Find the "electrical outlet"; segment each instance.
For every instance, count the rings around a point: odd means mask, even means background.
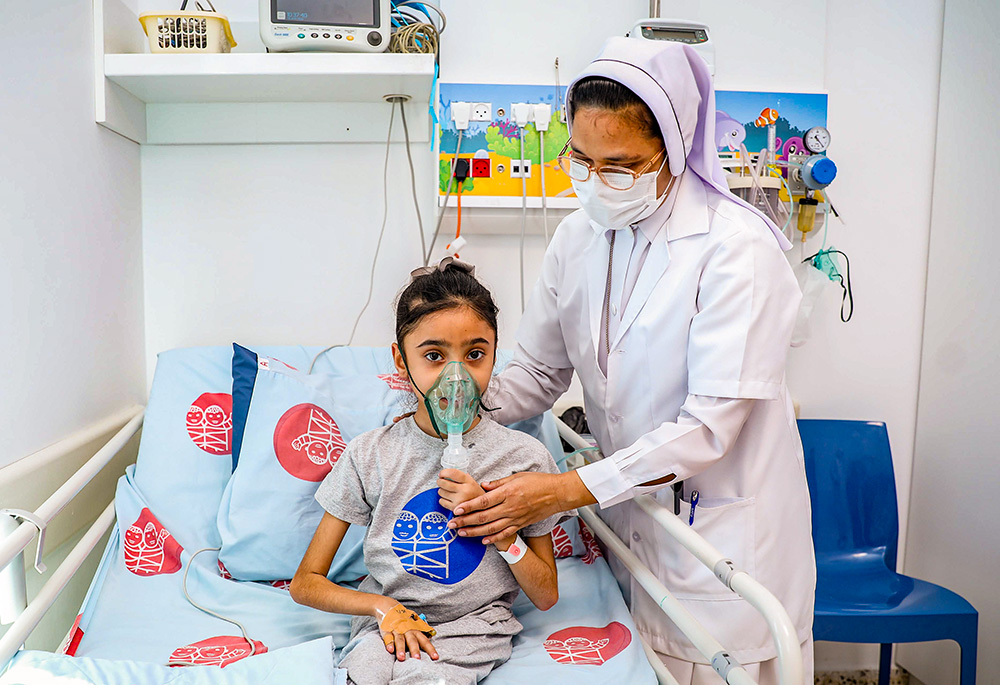
[[[532,164],[530,159],[526,159],[522,160],[518,159],[512,159],[511,162],[510,176],[513,178],[531,178],[531,170]]]
[[[487,122],[492,121],[492,103],[479,102],[477,103],[471,103],[471,113],[470,120],[478,122]]]
[[[486,150],[478,150],[475,154],[471,162],[471,177],[476,178],[491,178],[492,163]]]

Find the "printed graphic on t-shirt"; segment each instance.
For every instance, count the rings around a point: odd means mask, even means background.
[[[409,500],[397,517],[393,529],[391,546],[406,571],[413,575],[443,584],[454,584],[466,578],[478,567],[484,556],[486,546],[482,544],[479,538],[458,538],[456,531],[446,528],[452,513],[440,506],[437,487],[420,493]]]

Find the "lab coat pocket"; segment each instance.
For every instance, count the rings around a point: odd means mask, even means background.
[[[702,497],[696,506],[693,529],[724,556],[730,558],[737,569],[755,576],[755,498],[708,498]],[[740,599],[715,577],[714,573],[674,539],[661,532],[662,537],[660,549],[661,578],[678,599],[710,600],[719,601]],[[679,518],[687,524],[690,517],[690,503],[681,501]]]

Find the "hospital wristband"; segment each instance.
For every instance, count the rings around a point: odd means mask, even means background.
[[[514,540],[505,552],[497,547],[497,550],[501,556],[509,565],[513,565],[523,559],[527,551],[527,547],[519,535],[516,535]]]

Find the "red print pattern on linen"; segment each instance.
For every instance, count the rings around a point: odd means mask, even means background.
[[[174,573],[181,568],[180,554],[183,550],[180,545],[153,515],[148,508],[143,508],[135,522],[124,531],[123,540],[124,563],[128,570],[139,576],[148,576]]]
[[[319,482],[327,475],[342,453],[346,445],[337,424],[327,412],[314,404],[304,403],[295,406],[286,411],[276,425],[273,443],[275,454],[280,464],[288,473],[302,480]]]
[[[591,627],[575,626],[563,629],[552,634],[545,640],[544,647],[552,659],[561,664],[592,665],[602,665],[625,649],[631,643],[631,634],[627,627],[618,622],[613,622],[604,627]]]
[[[175,649],[170,656],[169,665],[174,666],[184,666],[203,665],[223,667],[254,654],[262,654],[268,651],[267,647],[261,642],[253,640],[253,650],[245,638],[234,636],[217,636],[209,638]]]
[[[232,395],[225,393],[202,393],[191,405],[186,416],[186,423],[188,434],[197,446],[208,453],[218,455],[227,455],[232,453]]]

